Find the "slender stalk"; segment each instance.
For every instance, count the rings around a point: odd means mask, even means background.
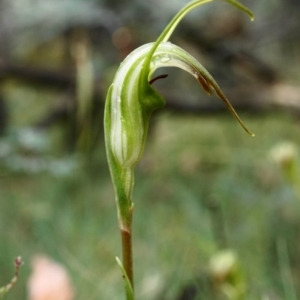
[[[132,232],[127,230],[122,230],[121,228],[122,248],[122,254],[123,266],[129,280],[133,290],[134,288],[133,269],[133,261],[132,256],[133,258],[132,251]]]
[[[11,280],[6,286],[2,287],[0,287],[0,298],[4,297],[13,287],[16,283],[19,277],[19,273],[20,269],[23,264],[22,258],[20,256],[16,258],[15,258],[14,262],[15,266],[15,271],[14,276]]]

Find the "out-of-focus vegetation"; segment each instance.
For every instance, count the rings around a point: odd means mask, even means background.
[[[285,299],[281,272],[290,272],[295,275],[295,288],[300,287],[297,281],[298,261],[299,200],[292,185],[288,183],[280,169],[272,160],[271,149],[283,140],[294,141],[296,148],[299,141],[299,130],[295,127],[294,122],[288,115],[276,114],[263,119],[249,117],[244,120],[258,135],[251,139],[227,116],[220,120],[195,117],[191,118],[162,115],[157,122],[156,132],[161,133],[154,136],[146,151],[145,156],[137,169],[135,198],[135,220],[134,224],[136,281],[137,295],[139,299],[163,299],[161,295],[166,294],[164,299],[174,299],[186,284],[195,284],[204,295],[209,281],[209,262],[220,249],[229,248],[237,253],[246,290],[245,299],[257,299],[274,295],[281,299]],[[5,280],[13,270],[11,262],[15,256],[21,253],[26,263],[22,269],[21,278],[7,299],[25,299],[25,283],[30,271],[30,258],[37,252],[46,253],[64,264],[71,273],[76,287],[77,299],[122,298],[122,287],[119,269],[113,257],[118,254],[119,243],[112,189],[106,165],[102,156],[89,169],[79,168],[67,177],[57,177],[45,173],[38,176],[2,172],[1,185],[1,282]],[[281,238],[288,245],[290,265],[284,265],[284,270],[280,270],[280,263],[276,246]]]
[[[278,299],[293,300],[300,296],[299,267],[300,192],[299,145],[300,141],[298,85],[299,79],[299,3],[295,0],[244,1],[255,12],[256,20],[252,23],[228,6],[211,4],[192,13],[178,29],[175,42],[192,52],[215,77],[256,137],[251,139],[241,129],[216,99],[208,99],[197,85],[179,71],[167,70],[170,76],[155,85],[166,95],[167,106],[163,113],[157,114],[151,128],[145,154],[137,168],[135,193],[134,242],[137,299],[250,299]],[[105,157],[102,128],[102,113],[106,90],[120,61],[133,49],[143,43],[155,40],[163,27],[185,1],[58,1],[0,0],[0,125],[2,134],[0,144],[0,287],[12,279],[14,258],[20,254],[25,262],[18,282],[5,299],[27,299],[26,285],[31,270],[30,259],[37,253],[46,254],[62,263],[69,271],[76,290],[76,299],[122,299],[122,277],[113,257],[120,254],[119,236],[113,193]]]

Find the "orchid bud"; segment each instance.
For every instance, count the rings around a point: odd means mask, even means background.
[[[172,33],[180,21],[189,11],[198,6],[214,0],[195,0],[186,5],[173,19],[168,25],[159,37],[156,42],[147,44],[140,47],[131,53],[121,64],[109,89],[107,96],[105,108],[105,134],[107,154],[111,173],[114,184],[117,197],[118,206],[121,215],[123,215],[120,200],[123,196],[127,199],[125,204],[127,211],[131,204],[131,194],[133,186],[133,168],[140,159],[142,155],[146,139],[150,117],[153,111],[164,106],[165,102],[161,95],[151,86],[151,76],[157,68],[164,67],[178,67],[190,73],[199,83],[207,94],[211,95],[214,93],[223,101],[230,111],[242,126],[249,134],[253,135],[244,125],[214,79],[209,73],[197,60],[184,50],[168,41]],[[223,0],[237,7],[253,17],[250,11],[240,3],[234,0]]]

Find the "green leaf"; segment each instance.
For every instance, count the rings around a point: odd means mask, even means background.
[[[126,296],[126,300],[134,300],[134,295],[132,286],[127,275],[122,263],[118,257],[116,257],[116,260],[122,272],[123,277],[125,286]]]

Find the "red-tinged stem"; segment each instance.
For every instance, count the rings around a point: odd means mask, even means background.
[[[123,253],[122,254],[123,262],[123,266],[129,280],[133,290],[134,288],[133,271],[133,267],[132,248],[132,235],[131,231],[121,229],[122,245],[122,249]]]

